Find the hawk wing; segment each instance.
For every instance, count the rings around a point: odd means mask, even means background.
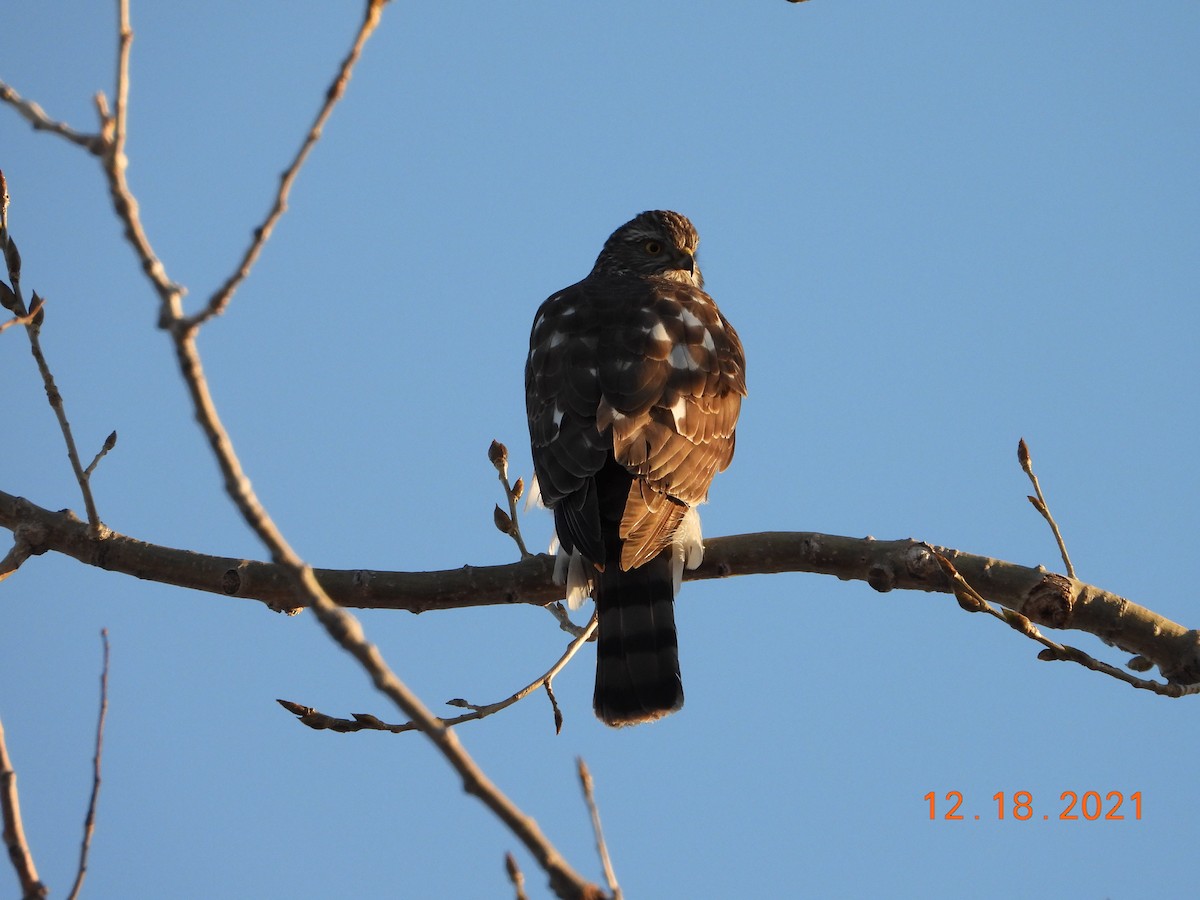
[[[635,569],[668,547],[688,507],[704,501],[714,475],[728,466],[734,451],[734,430],[745,388],[743,351],[737,334],[704,290],[664,278],[598,278],[594,275],[546,300],[535,318],[526,370],[526,399],[535,469],[544,501],[555,510],[556,529],[563,544],[603,566],[606,557],[602,527],[602,507],[620,500],[621,570]],[[622,498],[603,498],[596,481],[613,482],[601,472],[612,459],[632,476]]]

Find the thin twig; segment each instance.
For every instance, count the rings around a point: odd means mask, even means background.
[[[524,889],[524,877],[518,865],[514,856],[510,853],[505,853],[505,860],[506,871],[515,891],[515,900],[527,900],[527,896]]]
[[[130,53],[134,35],[131,25],[128,0],[118,0],[118,41],[114,82],[114,112],[112,122],[111,153],[123,170],[126,165],[125,147],[127,138],[127,121]]]
[[[551,705],[554,718],[556,735],[561,733],[564,719],[553,690],[552,680],[548,678],[543,682],[543,686]]]
[[[117,442],[117,433],[114,429],[106,439],[104,443],[91,462],[84,471],[85,476],[90,477],[99,463],[115,446]]]
[[[114,209],[124,226],[125,237],[136,253],[143,271],[155,289],[160,299],[159,325],[168,329],[182,317],[182,298],[187,291],[168,277],[164,266],[155,253],[140,220],[139,205],[129,186],[126,175],[128,160],[125,153],[129,83],[129,62],[133,33],[130,21],[128,0],[118,0],[118,47],[115,91],[115,112],[109,116],[106,98],[100,93],[96,99],[102,122],[102,127],[107,140],[101,159]]]
[[[580,626],[572,622],[567,611],[560,600],[553,603],[548,604],[544,607],[558,622],[560,629],[577,638],[589,626]]]
[[[24,99],[18,92],[5,82],[0,81],[0,101],[9,103],[36,130],[48,131],[82,147],[94,155],[102,155],[106,148],[106,143],[102,135],[79,132],[66,124],[50,118],[38,104]]]
[[[35,295],[31,306],[28,312],[23,315],[17,315],[12,318],[0,324],[0,333],[13,326],[26,325],[32,324],[44,305],[44,299],[39,296]]]
[[[1030,454],[1025,440],[1021,437],[1018,448],[1018,459],[1022,469],[1030,479],[1037,495],[1026,497],[1047,522],[1051,528],[1069,577],[1075,578],[1075,571],[1068,554],[1067,549],[1059,528],[1049,510],[1037,477],[1033,471]]]
[[[31,351],[41,375],[49,403],[56,417],[65,442],[69,461],[82,495],[88,523],[94,535],[100,536],[103,530],[98,514],[90,483],[89,473],[82,466],[61,393],[56,384],[40,343],[40,327],[32,323],[26,330],[30,341]]]
[[[204,308],[184,322],[183,327],[189,330],[197,328],[224,311],[238,287],[248,276],[278,221],[286,211],[289,193],[301,167],[320,138],[324,128],[335,107],[344,94],[353,70],[367,41],[378,24],[386,0],[368,0],[363,21],[357,33],[351,48],[342,62],[337,74],[325,94],[325,100],[298,151],[290,164],[280,177],[280,183],[271,208],[263,222],[254,230],[252,239],[235,271],[210,298]]]
[[[512,538],[517,545],[521,559],[527,559],[533,555],[528,551],[519,527],[517,503],[525,491],[523,478],[518,478],[515,484],[510,484],[508,478],[508,454],[507,447],[497,440],[493,440],[488,451],[488,457],[498,474],[498,478],[503,488],[508,507],[508,514],[497,505],[494,511],[494,523],[498,530]]]
[[[63,400],[41,346],[40,332],[44,301],[35,291],[27,313],[21,287],[21,261],[8,226],[7,207],[8,190],[6,182],[0,192],[4,201],[0,206],[0,249],[5,259],[11,287],[5,289],[7,298],[20,318],[28,320],[25,329],[33,356],[42,379],[47,398],[59,424],[67,449],[68,457],[83,498],[88,522],[93,536],[100,537],[103,530],[90,486],[89,475],[82,466]]]
[[[88,809],[85,819],[78,869],[68,900],[76,900],[82,887],[87,871],[90,848],[95,826],[95,816],[101,781],[101,766],[104,732],[108,703],[109,643],[107,629],[102,629],[101,634],[103,646],[103,662],[100,680],[100,703],[93,762],[93,782]]]
[[[8,755],[3,724],[0,720],[0,813],[3,819],[3,839],[9,856],[19,880],[24,900],[32,900],[48,897],[48,890],[39,878],[33,858],[24,833],[17,787],[17,776]]]
[[[552,667],[536,679],[505,699],[487,705],[474,705],[460,699],[448,701],[448,705],[471,709],[471,712],[455,717],[438,719],[442,727],[449,728],[467,722],[483,719],[515,704],[540,688],[548,690],[555,716],[556,731],[561,730],[561,715],[550,687],[553,679],[566,665],[582,645],[588,641],[595,630],[597,621],[594,615],[591,621],[571,643]],[[401,733],[418,730],[418,726],[412,721],[399,724],[390,724],[371,714],[359,713],[348,719],[330,716],[311,707],[280,699],[278,703],[300,719],[302,723],[316,730],[331,730],[342,734],[368,730]]]
[[[622,895],[605,841],[598,808],[594,798],[594,788],[592,776],[585,762],[582,757],[577,757],[577,766],[586,804],[589,810],[597,847],[605,875],[613,900],[621,900]]]

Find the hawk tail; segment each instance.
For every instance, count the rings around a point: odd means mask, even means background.
[[[679,709],[684,701],[678,658],[678,650],[673,608],[672,551],[668,549],[639,567],[623,571],[618,560],[612,560],[596,576],[595,596],[599,623],[594,708],[597,716],[608,725],[616,727],[655,720]]]

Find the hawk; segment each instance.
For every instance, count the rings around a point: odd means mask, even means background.
[[[641,213],[610,235],[588,277],[546,299],[534,318],[525,373],[526,402],[536,483],[543,503],[553,511],[559,554],[556,573],[574,607],[590,592],[597,604],[598,630],[594,711],[606,725],[621,726],[659,719],[683,706],[673,605],[684,567],[699,566],[703,551],[695,506],[705,501],[714,475],[728,466],[734,453],[736,424],[745,387],[743,350],[738,335],[705,291],[695,255],[699,237],[691,222],[680,213],[659,210]]]

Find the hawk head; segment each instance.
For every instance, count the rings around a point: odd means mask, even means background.
[[[593,274],[655,276],[697,287],[703,287],[703,279],[695,258],[699,238],[694,226],[686,217],[673,211],[655,210],[644,212],[620,227],[608,238],[593,268]]]

